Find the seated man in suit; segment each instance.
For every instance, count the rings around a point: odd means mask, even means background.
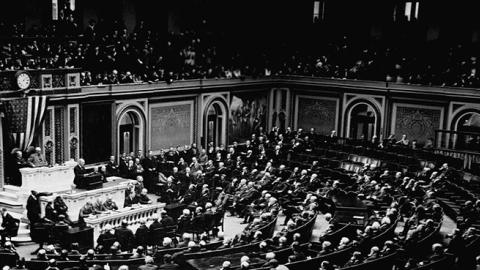
[[[32,167],[40,167],[47,166],[48,164],[45,159],[41,152],[41,148],[40,147],[36,147],[34,152],[30,154],[30,155],[28,159],[28,164]]]
[[[118,207],[115,201],[113,201],[112,196],[109,195],[106,200],[103,204],[104,209],[108,211],[111,211],[118,210]]]
[[[114,176],[118,176],[119,174],[119,166],[115,160],[115,156],[110,156],[109,161],[106,166],[106,175],[107,177]]]
[[[128,196],[126,196],[124,204],[124,207],[130,207],[134,205],[139,204],[139,198],[136,193],[137,192],[133,191],[129,193]]]
[[[85,222],[85,218],[91,217],[92,216],[98,214],[98,212],[96,212],[92,202],[91,201],[87,201],[85,205],[80,209],[79,214],[79,222],[80,224],[84,224]]]
[[[115,241],[117,241],[116,235],[115,234],[115,230],[111,224],[106,224],[103,229],[103,231],[102,231],[97,239],[97,246],[111,247]]]
[[[18,230],[19,222],[9,214],[6,208],[2,208],[0,214],[1,223],[0,228],[1,246],[3,246],[5,242],[7,237],[15,236],[17,234],[13,231]]]
[[[161,218],[160,222],[163,227],[169,227],[175,225],[175,220],[167,214],[167,211],[163,210],[162,210],[160,214]]]
[[[116,238],[120,245],[122,251],[131,251],[133,246],[135,243],[135,238],[132,230],[128,228],[128,224],[129,225],[127,220],[123,220],[121,223],[121,226],[115,229],[115,234]]]
[[[152,202],[152,200],[147,196],[148,190],[145,188],[144,187],[139,195],[137,195],[138,199],[138,202],[141,204],[151,204]]]
[[[146,256],[145,259],[145,264],[138,267],[139,270],[156,270],[159,268],[157,267],[159,266],[155,265],[153,257],[149,256]]]
[[[172,255],[168,254],[165,254],[163,258],[163,261],[164,263],[160,265],[159,270],[176,270],[181,269],[180,266],[173,261]]]

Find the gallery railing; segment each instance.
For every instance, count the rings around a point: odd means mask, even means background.
[[[436,137],[435,139],[439,147],[435,149],[435,153],[460,159],[464,160],[464,168],[471,169],[473,163],[480,163],[480,133],[474,132],[464,132],[448,130],[436,130]]]

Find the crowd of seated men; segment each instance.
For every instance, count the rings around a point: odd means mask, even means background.
[[[469,201],[465,201],[464,205],[461,207],[460,212],[463,217],[464,221],[467,225],[470,225],[474,223],[478,223],[480,220],[480,200],[475,201],[475,202],[468,200]]]
[[[241,78],[245,76],[296,75],[386,81],[430,85],[464,87],[480,87],[477,57],[471,46],[460,44],[447,44],[441,41],[423,42],[405,41],[401,39],[388,42],[354,40],[344,36],[326,35],[320,40],[308,37],[286,40],[282,43],[267,44],[258,47],[270,48],[254,52],[250,49],[235,46],[227,41],[224,33],[214,33],[208,30],[208,21],[202,20],[196,29],[186,30],[178,34],[168,33],[160,33],[151,29],[142,20],[130,34],[122,21],[91,20],[83,31],[79,30],[78,23],[69,8],[65,8],[57,22],[42,29],[35,27],[29,31],[24,31],[25,25],[19,24],[9,27],[0,23],[0,35],[17,37],[12,40],[7,39],[0,41],[0,70],[60,68],[76,67],[84,70],[81,75],[82,85],[164,81],[206,78]]]
[[[11,166],[6,167],[9,176],[8,183],[12,185],[21,186],[22,182],[21,175],[19,169],[24,168],[30,168],[47,166],[49,165],[42,152],[40,147],[29,147],[26,151],[22,151],[18,149],[13,149],[11,157],[6,159],[7,164]]]
[[[286,220],[286,230],[292,229],[301,224],[304,214],[308,215],[308,211],[318,209],[320,204],[316,201],[318,195],[331,195],[339,192],[339,182],[320,182],[314,172],[295,168],[291,171],[286,171],[280,162],[288,155],[296,154],[289,147],[294,147],[314,148],[313,142],[307,138],[313,134],[307,134],[298,133],[285,134],[281,136],[273,134],[273,142],[264,139],[262,134],[252,136],[252,140],[247,142],[244,146],[235,145],[229,149],[222,160],[222,148],[214,149],[210,147],[208,152],[201,152],[199,158],[204,161],[200,164],[194,156],[190,167],[201,172],[202,164],[213,172],[206,177],[217,176],[219,181],[210,182],[213,186],[227,180],[215,203],[217,207],[227,209],[233,214],[237,214],[252,222],[247,229],[261,225],[262,215],[258,218],[251,218],[257,211],[256,207],[276,213],[279,206],[272,194],[282,199],[284,210],[288,209],[288,202],[296,195],[305,199],[303,203],[296,205],[292,212],[304,212],[295,217],[295,221]],[[397,203],[399,211],[403,216],[408,217],[404,231],[400,236],[399,243],[406,246],[410,243],[414,243],[433,230],[434,221],[439,222],[442,216],[441,210],[438,205],[429,200],[427,195],[441,187],[441,180],[448,175],[448,166],[443,165],[438,171],[428,169],[417,177],[403,176],[399,171],[393,175],[386,171],[382,172],[372,166],[368,166],[357,176],[356,185],[344,187],[347,191],[357,190],[360,195],[375,203],[392,203],[393,187],[398,187],[406,196],[399,198]],[[387,215],[378,221],[367,227],[357,235],[359,241],[373,235],[391,222],[392,217]],[[179,175],[188,171],[185,166],[181,171],[174,167],[167,181],[172,186],[175,180],[181,178],[176,184],[181,186],[183,181],[189,181]],[[248,243],[249,239],[241,234],[233,239],[225,241],[224,248]],[[399,141],[388,140],[378,147],[387,147],[392,144],[401,144],[408,147],[407,139],[403,138]],[[367,258],[375,258],[378,254],[378,247],[372,247],[371,251]],[[285,239],[277,234],[280,248],[288,245]],[[229,172],[233,168],[230,177],[214,174],[218,171]],[[295,140],[289,145],[281,143],[284,136],[290,140]],[[270,241],[261,242],[264,250],[268,250]],[[201,188],[201,194],[210,192],[203,184]],[[253,239],[261,240],[261,235],[253,233]],[[187,182],[182,185],[195,188],[195,184]],[[173,158],[177,153],[172,150],[167,155]],[[262,142],[270,143],[267,149],[262,148]],[[187,210],[180,219],[185,217],[189,220],[189,213]],[[271,160],[261,158],[268,153]],[[421,204],[426,195],[427,201],[425,205]],[[311,192],[319,191],[314,197]],[[179,195],[183,200],[182,193],[174,193]],[[257,158],[252,156],[255,150]],[[178,158],[180,165],[184,162]],[[285,194],[293,194],[290,198]],[[348,242],[344,238],[343,245]],[[287,181],[281,181],[283,176]],[[329,246],[327,240],[324,246]],[[252,200],[251,196],[258,196]],[[236,157],[233,162],[232,155]],[[202,153],[207,156],[202,158]],[[258,163],[264,159],[264,163]],[[216,160],[215,164],[212,158]]]
[[[430,168],[425,169],[422,174],[416,175],[411,173],[403,177],[401,171],[391,175],[388,171],[382,172],[377,168],[366,166],[359,175],[354,175],[355,178],[354,185],[346,186],[344,191],[356,191],[358,195],[373,202],[392,204],[394,212],[399,212],[405,219],[404,231],[397,237],[398,244],[407,247],[414,244],[424,237],[434,232],[437,224],[441,221],[443,214],[440,207],[435,201],[431,199],[431,195],[440,188],[442,180],[449,175],[449,166],[444,164],[437,170]],[[297,172],[297,179],[286,180],[295,186],[303,188],[305,192],[317,191],[320,195],[324,186],[328,186],[328,181],[315,187],[315,177],[310,177],[311,172],[296,170],[294,168],[293,172]],[[363,231],[359,231],[355,241],[370,237],[383,229],[391,223],[392,214],[387,211],[387,215],[383,217],[378,221],[373,222],[371,226],[367,226]],[[340,193],[339,182],[334,182],[327,190],[330,195]],[[381,250],[377,247],[372,247],[369,255],[365,258],[373,259],[378,258]],[[322,244],[328,252],[332,250],[330,242],[326,241]],[[394,191],[401,192],[404,196],[398,197],[398,201],[393,199]],[[299,142],[304,142],[309,140],[296,134],[297,141],[293,145]],[[438,245],[434,247],[434,256],[432,260],[439,256]],[[391,250],[393,243],[387,242],[383,250]],[[339,245],[340,248],[351,241],[347,237]],[[310,180],[310,185],[305,185],[298,181],[301,179]],[[358,260],[362,256],[356,253],[354,257]],[[406,138],[402,138],[402,143]],[[426,263],[423,261],[418,264]],[[290,225],[295,223],[286,223]],[[409,145],[404,143],[405,146]]]
[[[324,198],[351,193],[375,205],[391,205],[385,214],[372,216],[369,220],[370,224],[353,235],[340,240],[338,244],[326,240],[322,242],[318,255],[337,249],[342,249],[383,232],[398,214],[404,217],[405,227],[394,243],[387,242],[382,249],[376,246],[370,247],[370,252],[352,255],[352,260],[349,264],[376,258],[382,254],[382,250],[393,250],[397,244],[405,247],[414,246],[419,239],[435,230],[435,226],[442,219],[442,212],[431,196],[437,190],[442,188],[442,182],[449,174],[448,166],[444,165],[437,169],[433,165],[420,174],[384,171],[373,166],[365,166],[359,173],[351,174],[352,183],[333,181],[326,176],[319,176],[318,168],[312,165],[310,169],[288,168],[284,165],[287,159],[294,159],[299,152],[314,150],[319,137],[314,132],[292,131],[280,132],[275,129],[267,135],[260,132],[254,135],[243,146],[235,143],[227,149],[220,147],[216,148],[209,146],[207,151],[197,151],[195,144],[180,151],[172,149],[155,158],[149,151],[145,158],[140,156],[138,164],[142,164],[143,171],[134,176],[139,180],[130,186],[130,195],[134,194],[136,188],[144,191],[142,180],[146,170],[156,171],[159,181],[148,183],[154,187],[160,183],[160,199],[169,203],[182,202],[186,207],[178,220],[169,220],[177,225],[178,233],[188,232],[185,228],[195,220],[204,221],[206,216],[216,211],[228,211],[243,218],[249,224],[244,232],[231,239],[226,239],[223,246],[225,248],[248,243],[257,242],[262,251],[269,251],[293,246],[294,254],[288,258],[291,262],[304,259],[305,255],[300,243],[301,235],[295,235],[290,239],[286,239],[286,234],[305,223],[317,211],[328,212],[328,204]],[[123,252],[128,253],[133,250],[148,250],[150,245],[153,252],[178,246],[185,246],[192,251],[200,249],[203,244],[194,242],[185,235],[181,238],[167,236],[157,239],[155,243],[149,243],[152,226],[167,227],[160,218],[148,226],[144,221],[134,234],[125,221],[119,228],[106,228],[98,240],[97,252],[110,254],[115,257]],[[286,217],[285,229],[275,234],[272,239],[265,239],[258,229],[273,219],[282,209]],[[336,224],[327,213],[326,218],[331,221],[331,231],[335,231]],[[334,267],[334,263],[324,262],[321,267],[326,269]],[[248,261],[241,261],[242,268],[248,269]],[[438,246],[433,253],[439,257]],[[326,137],[331,139],[334,145],[335,137]],[[388,141],[381,147],[388,147]],[[209,241],[203,236],[201,241]],[[150,168],[148,162],[154,164]],[[42,256],[47,251],[41,251]]]

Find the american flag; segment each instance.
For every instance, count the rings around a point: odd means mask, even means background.
[[[33,96],[24,98],[14,99],[4,101],[5,118],[8,129],[13,138],[14,146],[19,148],[25,150],[32,144],[35,134],[39,129],[43,120],[46,107],[47,96]]]

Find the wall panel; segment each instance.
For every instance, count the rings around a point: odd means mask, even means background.
[[[311,128],[315,128],[318,133],[325,134],[329,134],[332,130],[336,130],[338,126],[338,107],[339,103],[338,99],[322,97],[302,95],[297,95],[295,104],[296,110],[296,124],[295,128],[302,128],[307,131]]]
[[[193,143],[193,130],[194,108],[194,102],[190,100],[188,101],[171,102],[150,104],[150,145],[150,149],[155,152],[173,146],[189,144]]]
[[[392,134],[396,134],[396,138],[400,138],[404,133],[411,140],[416,139],[418,143],[423,143],[430,138],[435,138],[435,130],[440,129],[443,125],[443,108],[434,106],[428,106],[411,104],[401,103],[395,103],[393,108],[392,123]]]

